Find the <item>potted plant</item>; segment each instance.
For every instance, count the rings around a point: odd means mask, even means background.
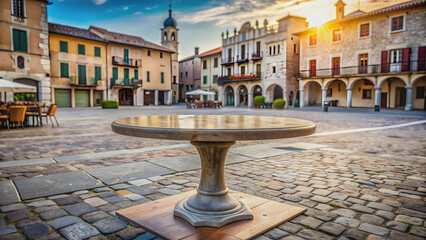
[[[262,107],[265,103],[265,97],[260,95],[258,97],[257,95],[254,99],[253,103],[255,108],[260,108],[261,105]]]
[[[338,100],[332,100],[330,101],[332,106],[337,106],[337,104]]]
[[[279,109],[283,109],[285,107],[286,101],[284,99],[280,98],[276,99],[273,102],[273,104],[274,108]]]

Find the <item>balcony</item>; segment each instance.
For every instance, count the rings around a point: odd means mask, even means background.
[[[221,62],[222,65],[228,66],[233,64],[234,62],[234,57],[230,57],[226,58],[223,58]]]
[[[132,79],[115,79],[111,78],[110,81],[111,84],[109,85],[112,87],[137,87],[142,86],[142,80]]]
[[[123,58],[124,57],[113,56],[112,59],[112,64],[115,65],[121,66],[134,67],[141,67],[141,59]]]
[[[226,76],[222,76],[217,78],[217,84],[221,86],[226,83],[231,82],[235,82],[252,81],[256,81],[261,80],[261,78],[263,75],[263,73],[259,73],[261,72],[254,74],[253,73],[249,74],[241,74]]]
[[[263,51],[256,51],[258,52],[253,52],[251,55],[253,61],[258,61],[263,59]]]
[[[94,77],[86,78],[77,78],[77,76],[70,76],[70,84],[76,86],[100,86],[102,81],[103,80],[95,80],[95,78]]]
[[[426,70],[426,61],[410,61],[412,62],[393,63],[379,64],[373,65],[359,66],[355,66],[336,68],[321,69],[305,70],[300,71],[298,77],[302,79],[309,78],[339,77],[363,76],[370,75],[398,74],[402,73],[425,72]]]
[[[240,55],[242,56],[237,55],[237,62],[241,64],[242,63],[248,62],[249,60],[249,55],[247,54],[245,55]]]

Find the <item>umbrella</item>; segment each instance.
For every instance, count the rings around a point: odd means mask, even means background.
[[[11,92],[15,93],[26,92],[36,92],[36,87],[11,81],[3,79],[0,79],[0,92]]]
[[[212,92],[205,91],[200,89],[198,89],[196,90],[191,91],[184,93],[187,95],[216,95],[216,93]]]

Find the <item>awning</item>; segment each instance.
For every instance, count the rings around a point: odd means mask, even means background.
[[[0,92],[11,92],[15,93],[30,92],[36,92],[37,88],[34,86],[32,86],[15,82],[3,79],[0,79]]]
[[[196,90],[191,91],[184,93],[187,95],[216,95],[216,93],[214,92],[209,92],[204,90],[198,89]]]

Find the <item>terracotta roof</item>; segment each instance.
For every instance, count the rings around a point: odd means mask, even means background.
[[[49,32],[52,33],[60,34],[70,36],[91,40],[103,42],[107,42],[106,41],[88,30],[74,27],[57,24],[51,23],[49,23]]]
[[[355,11],[345,16],[344,18],[352,17],[357,16],[361,14],[365,14],[366,12],[360,10],[356,10],[358,11]]]
[[[194,55],[187,57],[180,60],[179,63],[181,62],[185,62],[186,61],[191,60],[199,56],[200,55]]]
[[[216,54],[221,53],[222,49],[222,47],[218,47],[218,48],[213,49],[203,53],[198,56],[199,57],[203,57]]]
[[[168,48],[164,47],[163,47],[145,40],[140,37],[114,32],[109,31],[105,29],[93,26],[92,26],[88,29],[90,30],[94,30],[101,33],[103,35],[102,38],[109,42],[113,42],[122,44],[135,46],[145,48],[168,52],[176,52]]]

